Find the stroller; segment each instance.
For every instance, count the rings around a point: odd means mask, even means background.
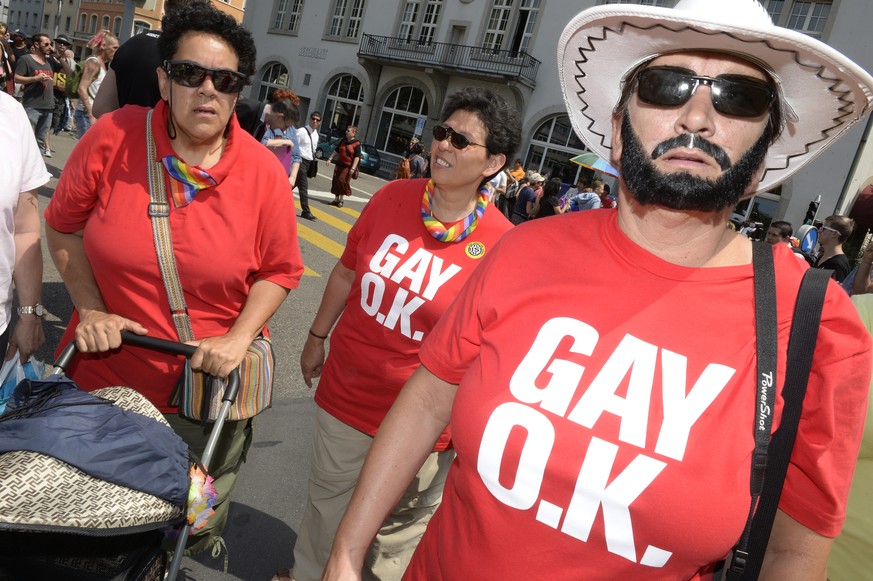
[[[176,580],[191,525],[185,517],[188,492],[188,447],[173,433],[163,416],[142,395],[127,387],[107,387],[88,394],[77,389],[63,373],[77,351],[73,342],[58,357],[51,377],[43,381],[23,380],[17,387],[10,404],[21,398],[42,399],[26,411],[30,417],[17,417],[14,404],[0,418],[0,433],[0,581],[19,579],[38,579],[139,581]],[[39,443],[23,432],[53,433],[50,409],[59,409],[56,426],[77,424],[77,411],[97,407],[113,416],[99,419],[100,435],[89,432],[63,442],[71,451],[70,464],[47,454],[30,450],[56,447],[57,441]],[[201,459],[202,466],[207,469],[239,385],[239,373],[235,370],[229,377],[216,423]],[[191,358],[195,350],[193,346],[122,332],[123,343]],[[165,531],[181,524],[171,565],[167,566],[167,554],[162,548]],[[18,430],[28,422],[50,422],[33,429]],[[121,471],[108,459],[120,457],[125,468]],[[88,463],[87,473],[75,465]],[[61,409],[60,392],[66,398]]]

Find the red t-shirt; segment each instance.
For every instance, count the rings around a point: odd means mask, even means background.
[[[350,232],[341,263],[355,272],[355,279],[346,302],[346,307],[331,336],[330,350],[315,396],[316,403],[340,421],[373,436],[404,384],[419,364],[418,353],[421,343],[472,273],[511,225],[499,211],[489,204],[477,227],[466,239],[453,243],[439,242],[426,231],[421,218],[421,205],[426,179],[408,179],[389,182],[370,201]],[[447,429],[434,449],[447,449],[450,437]]]
[[[219,184],[199,192],[192,203],[172,210],[169,217],[177,266],[196,339],[226,334],[240,313],[253,282],[265,279],[290,290],[298,285],[303,266],[296,235],[296,224],[288,178],[274,155],[241,129],[233,116],[225,150],[219,162],[207,171]],[[56,230],[68,233],[84,230],[85,251],[108,311],[141,322],[152,336],[178,341],[178,334],[170,317],[169,304],[157,261],[148,209],[149,195],[146,154],[146,108],[128,106],[100,119],[83,137],[72,152],[45,214],[46,223]],[[112,385],[134,386],[164,413],[176,410],[166,404],[183,366],[179,358],[126,346],[117,354],[79,355],[68,371],[80,386],[89,390]],[[152,121],[158,159],[173,152],[165,129],[167,109],[163,101],[156,106]],[[79,318],[74,313],[61,344],[71,341]]]
[[[750,506],[749,487],[756,391],[752,265],[697,269],[668,264],[634,244],[619,229],[615,212],[585,212],[524,224],[509,234],[476,272],[420,350],[421,363],[443,380],[459,385],[450,419],[457,458],[449,473],[442,502],[420,544],[404,579],[705,579],[739,538]],[[839,534],[864,419],[871,366],[871,342],[845,292],[833,283],[828,290],[803,414],[780,506],[790,516],[822,536]],[[776,245],[779,356],[776,387],[781,391],[790,319],[804,266],[787,247]],[[783,401],[776,399],[776,429]]]

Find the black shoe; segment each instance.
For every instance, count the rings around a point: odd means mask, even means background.
[[[329,205],[336,206],[334,207],[338,207],[340,206],[340,202],[338,200],[334,200],[330,202],[329,201]]]
[[[301,213],[300,217],[307,220],[311,221],[315,221],[317,219],[311,212]]]
[[[340,208],[343,207],[343,201],[340,201],[335,205]]]

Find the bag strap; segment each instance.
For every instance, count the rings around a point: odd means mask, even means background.
[[[747,579],[757,579],[770,536],[797,432],[811,369],[830,272],[818,269],[808,269],[803,278],[795,307],[788,349],[786,377],[783,392],[783,409],[780,427],[773,435],[769,448],[771,461],[764,489],[753,524],[750,545],[755,548],[755,558],[750,560],[747,566]]]
[[[152,109],[147,114],[146,123],[147,155],[150,198],[148,210],[152,225],[156,253],[164,284],[169,300],[172,318],[181,342],[186,342],[195,339],[176,264],[169,221],[170,208],[166,195],[162,161],[156,160],[156,148],[152,131]]]
[[[772,312],[773,325],[772,333],[768,332],[762,337],[759,329],[757,337],[759,356],[759,381],[755,417],[756,452],[753,459],[751,480],[752,496],[751,511],[742,535],[726,565],[726,579],[732,581],[758,578],[774,521],[798,427],[808,383],[821,315],[830,273],[816,269],[810,269],[804,274],[799,290],[790,330],[785,380],[782,392],[783,408],[779,429],[769,438],[773,407],[772,401],[766,403],[762,389],[765,379],[761,374],[761,349],[763,341],[775,340],[775,283],[771,288],[774,301]],[[758,299],[766,275],[759,266],[755,271],[756,305],[756,327],[766,316],[759,316],[760,308],[766,304]],[[768,245],[757,242],[753,247],[753,267],[765,253],[769,256],[769,265],[772,272],[772,247],[766,253],[759,247]],[[759,434],[762,417],[769,443],[762,458],[759,454]],[[763,411],[762,404],[770,410],[766,417],[758,415]],[[766,389],[772,397],[774,389]],[[775,380],[768,387],[775,388]],[[763,357],[768,358],[770,354],[765,352]]]

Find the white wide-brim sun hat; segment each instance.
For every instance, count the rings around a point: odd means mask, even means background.
[[[558,66],[563,96],[573,126],[577,134],[590,149],[605,159],[611,160],[612,115],[621,93],[622,77],[639,65],[661,54],[697,50],[722,52],[746,58],[769,72],[778,85],[784,100],[796,116],[790,116],[780,137],[769,149],[757,191],[771,190],[814,159],[873,108],[873,77],[848,58],[824,43],[799,32],[775,26],[765,9],[755,0],[680,0],[674,9],[637,5],[609,4],[582,11],[565,28],[558,42]]]

